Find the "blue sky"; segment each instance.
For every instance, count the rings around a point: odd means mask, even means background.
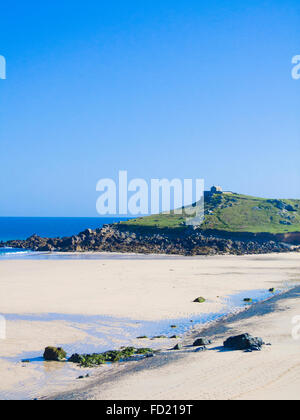
[[[0,216],[95,216],[96,184],[99,178],[116,178],[119,170],[128,170],[129,178],[204,178],[207,186],[219,183],[226,189],[253,195],[275,197],[300,198],[300,171],[299,167],[300,133],[299,114],[300,82],[291,78],[292,57],[300,53],[300,5],[298,0],[247,1],[220,1],[178,0],[58,1],[44,2],[27,0],[1,4],[0,27],[0,54],[7,59],[7,80],[0,80]]]

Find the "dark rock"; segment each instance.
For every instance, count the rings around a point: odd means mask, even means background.
[[[205,346],[212,344],[211,340],[209,340],[205,338],[200,338],[196,340],[193,344],[194,347]]]
[[[51,347],[47,347],[44,352],[44,354],[43,356],[46,361],[60,361],[65,360],[67,355],[65,351],[61,348]]]
[[[173,350],[177,351],[182,349],[182,346],[179,344],[178,344],[171,350]]]
[[[224,347],[229,349],[238,350],[261,350],[262,346],[265,344],[261,338],[250,336],[252,335],[246,334],[242,334],[242,335],[231,337],[224,342]]]
[[[39,250],[43,252],[52,251],[54,251],[55,248],[51,245],[47,243],[47,245],[46,243],[43,247],[42,245]]]
[[[199,297],[195,299],[194,302],[195,303],[202,303],[206,302],[206,299],[202,297]]]
[[[278,209],[283,210],[284,210],[286,206],[284,202],[279,200],[275,200],[275,203]]]
[[[286,205],[285,209],[290,212],[297,212],[297,209],[295,208],[291,205]]]

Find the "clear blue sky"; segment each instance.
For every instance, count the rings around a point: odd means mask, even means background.
[[[207,185],[221,184],[224,188],[248,194],[273,197],[300,198],[300,111],[300,82],[291,79],[292,57],[300,53],[300,0],[242,0],[221,1],[178,0],[46,1],[22,1],[2,3],[0,18],[0,54],[7,59],[7,81],[0,80],[0,216],[95,216],[96,190],[97,179],[117,176],[118,170],[127,169],[131,178],[204,178]]]

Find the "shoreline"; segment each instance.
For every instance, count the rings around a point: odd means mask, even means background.
[[[278,295],[253,305],[247,309],[242,310],[237,313],[231,314],[200,328],[196,327],[190,332],[185,334],[182,341],[184,347],[182,351],[175,352],[165,351],[150,359],[144,359],[137,362],[133,366],[122,364],[116,365],[114,369],[101,375],[101,373],[95,375],[96,377],[91,380],[89,384],[72,391],[49,395],[41,398],[43,400],[84,400],[95,399],[95,394],[97,394],[97,399],[102,399],[100,390],[104,387],[116,386],[119,391],[118,382],[134,378],[136,375],[143,374],[145,378],[150,370],[161,369],[171,370],[172,366],[179,362],[189,362],[188,357],[195,354],[195,350],[192,346],[193,341],[201,336],[207,338],[212,339],[214,343],[223,341],[233,334],[235,324],[237,324],[241,321],[245,324],[249,325],[251,320],[260,316],[266,316],[276,313],[276,304],[284,302],[287,303],[291,300],[300,298],[300,285],[293,288]],[[209,350],[217,352],[223,351],[221,347],[210,346]],[[236,333],[244,333],[240,326]],[[228,399],[239,399],[242,394]],[[111,397],[112,400],[117,400],[122,398]],[[244,354],[239,352],[231,351],[230,353]],[[300,400],[300,392],[295,392]],[[139,400],[131,395],[131,400]],[[172,396],[174,400],[183,398]],[[168,399],[164,396],[158,399]],[[104,394],[107,395],[107,389]]]
[[[256,257],[260,256],[264,257],[280,255],[296,254],[300,253],[297,247],[294,249],[290,249],[289,251],[279,252],[278,251],[262,253],[228,254],[202,255],[166,254],[162,253],[157,254],[153,253],[124,252],[104,251],[37,251],[19,249],[17,252],[0,254],[0,261],[37,260],[60,260],[64,261],[73,259],[84,260],[143,260],[141,259],[150,260],[190,260],[192,261],[212,258],[234,257],[238,258],[243,257]]]

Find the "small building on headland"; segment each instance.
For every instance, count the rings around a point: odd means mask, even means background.
[[[208,198],[216,194],[221,194],[219,195],[226,194],[233,194],[232,192],[228,191],[223,191],[223,188],[220,186],[215,186],[211,187],[210,191],[205,191],[204,193],[204,197],[207,198]]]
[[[223,191],[223,190],[221,186],[213,186],[211,189],[211,194],[221,193],[222,195]]]

